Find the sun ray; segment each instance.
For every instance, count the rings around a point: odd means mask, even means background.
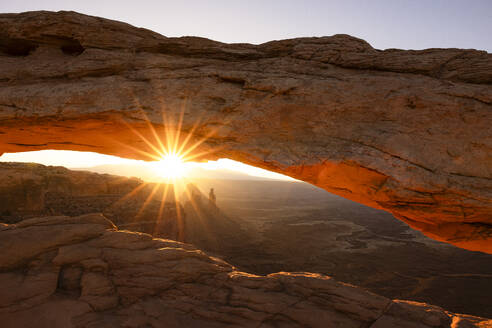
[[[203,151],[199,153],[195,153],[195,154],[184,157],[183,156],[183,160],[188,162],[194,160],[194,159],[198,159],[203,156],[215,153],[221,150],[223,148],[219,147],[212,150],[209,150]]]
[[[119,199],[116,203],[122,202],[135,195],[142,189],[148,185],[150,183],[144,182],[143,183],[139,185],[130,192],[125,195]]]
[[[165,112],[162,113],[164,128],[164,132],[166,140],[166,155],[168,155],[170,153],[173,141],[172,140],[173,136],[171,132],[169,127],[171,124],[170,120],[167,117],[165,113]]]
[[[167,195],[169,187],[169,184],[165,184],[161,199],[161,203],[160,203],[158,215],[157,220],[155,225],[154,230],[157,228],[160,223],[162,219],[162,215],[165,207],[165,203],[167,199]],[[155,234],[155,231],[154,232]]]
[[[177,219],[178,240],[180,241],[184,241],[184,221],[181,214],[181,208],[177,195],[175,186],[173,186],[174,188],[174,195],[176,211]]]
[[[123,121],[131,131],[135,134],[143,141],[153,150],[158,154],[162,156],[164,156],[157,147],[149,141],[140,133],[135,129],[128,124],[127,122]]]
[[[186,151],[182,152],[181,156],[185,157],[191,152],[202,144],[215,134],[215,131],[213,131],[209,133],[204,137],[203,137],[196,142],[196,143],[189,147]]]
[[[202,226],[204,230],[202,231],[208,236],[206,237],[211,238],[216,242],[217,242],[217,240],[213,233],[211,231],[210,227],[208,223],[205,219],[202,214],[202,212],[196,203],[189,191],[187,187],[185,187],[185,192],[193,209],[196,214],[196,216]]]
[[[186,100],[185,100],[182,105],[178,121],[178,125],[176,130],[175,135],[174,145],[172,150],[176,155],[178,147],[179,143],[181,129],[184,115],[184,113],[186,106]]]
[[[188,133],[184,140],[181,144],[179,150],[178,148],[177,153],[181,154],[186,146],[193,135],[194,131],[195,131],[199,124],[200,120],[196,120],[198,121],[193,125],[191,130]]]
[[[158,135],[153,125],[148,118],[144,111],[142,111],[142,113],[148,126],[157,142],[159,144],[161,152],[163,155],[166,155],[165,147],[164,146],[161,139]]]
[[[152,199],[160,184],[156,183],[144,202],[139,210],[135,216],[135,219],[139,218],[142,214],[148,204]]]
[[[144,151],[129,145],[124,143],[122,143],[117,140],[113,141],[121,146],[136,152],[137,153],[146,156],[147,158],[155,161],[159,161],[162,157],[160,157],[151,153]]]
[[[153,184],[144,182],[119,200],[124,201],[140,193],[145,190],[145,194],[138,201],[144,199],[133,220],[142,218],[146,209],[156,197],[160,200],[159,208],[154,226],[154,234],[159,232],[159,225],[163,223],[167,225],[165,217],[169,194],[172,190],[176,212],[176,236],[178,240],[185,241],[186,219],[184,211],[178,195],[179,190],[184,190],[191,202],[192,210],[197,218],[195,223],[204,226],[207,236],[209,228],[202,217],[203,213],[192,198],[186,185],[186,167],[190,167],[186,163],[192,160],[203,157],[221,149],[216,147],[212,150],[202,145],[221,129],[216,127],[196,134],[203,126],[202,113],[190,128],[185,127],[185,114],[189,99],[185,99],[182,103],[178,113],[166,108],[166,104],[162,101],[162,124],[156,125],[150,120],[146,112],[141,108],[140,113],[145,122],[144,126],[140,121],[136,124],[123,120],[124,125],[142,141],[143,149],[137,148],[120,141],[115,141],[120,145],[141,156],[145,159],[152,161],[149,167],[157,169],[161,178],[160,182]]]

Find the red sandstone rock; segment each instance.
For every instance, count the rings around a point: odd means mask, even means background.
[[[94,214],[74,218],[56,217],[26,220],[16,225],[6,225],[0,233],[0,248],[5,254],[0,259],[0,321],[4,327],[160,327],[415,327],[456,327],[492,327],[492,320],[470,316],[449,313],[438,307],[427,304],[387,299],[354,286],[338,282],[327,276],[309,273],[277,273],[266,276],[257,276],[238,271],[227,263],[207,255],[189,245],[169,240],[153,239],[147,234],[116,231],[114,226],[101,215]],[[35,249],[42,239],[44,246],[36,251],[13,251],[17,249]],[[65,229],[70,229],[77,238],[68,238]],[[45,236],[48,228],[52,236]]]
[[[370,206],[386,210],[433,238],[451,243],[464,248],[492,253],[492,55],[482,51],[454,49],[431,49],[415,51],[374,49],[364,41],[347,35],[274,41],[259,45],[222,43],[195,37],[167,38],[156,33],[115,21],[68,12],[31,12],[19,14],[1,14],[0,20],[0,153],[44,149],[73,149],[147,159],[140,151],[154,151],[133,133],[132,128],[157,145],[145,119],[153,123],[161,137],[165,138],[164,128],[181,130],[183,139],[192,132],[192,142],[209,136],[194,152],[216,150],[201,159],[227,157],[304,180],[334,193]],[[176,124],[180,112],[184,112],[182,126]],[[162,113],[175,122],[162,120]]]

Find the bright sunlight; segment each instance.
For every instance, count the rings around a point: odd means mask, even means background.
[[[69,168],[86,169],[101,173],[107,173],[140,178],[148,182],[177,183],[184,185],[192,179],[216,177],[222,175],[242,180],[245,176],[261,178],[296,181],[292,178],[228,159],[223,158],[216,161],[198,162],[193,161],[212,152],[212,150],[197,152],[198,147],[208,139],[216,131],[211,131],[192,144],[193,133],[198,125],[197,121],[186,137],[180,134],[182,126],[184,109],[180,113],[177,122],[163,114],[162,119],[166,127],[163,134],[158,132],[143,111],[142,114],[150,132],[146,137],[140,132],[127,124],[128,128],[147,145],[147,151],[134,148],[124,143],[120,143],[122,147],[127,148],[145,157],[147,161],[129,159],[95,153],[87,152],[60,150],[43,150],[20,153],[6,153],[0,156],[0,161],[35,162],[46,165],[62,165]]]
[[[164,156],[160,161],[153,163],[154,168],[159,176],[166,179],[171,180],[181,178],[186,176],[187,170],[187,163],[183,161],[182,157],[176,154],[170,154]]]

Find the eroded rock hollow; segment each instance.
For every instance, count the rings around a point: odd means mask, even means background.
[[[183,140],[189,136],[190,144],[206,138],[193,152],[203,159],[226,157],[291,176],[366,205],[385,210],[431,237],[469,249],[492,253],[492,55],[482,51],[454,49],[431,49],[418,51],[376,50],[364,41],[347,35],[274,41],[259,45],[222,43],[195,37],[167,38],[151,31],[118,22],[71,12],[31,12],[0,15],[0,153],[47,149],[64,149],[92,151],[132,158],[149,159],[141,151],[153,151],[142,137],[157,144],[146,120],[165,138],[164,129],[181,132]]]

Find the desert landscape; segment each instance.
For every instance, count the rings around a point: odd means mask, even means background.
[[[326,274],[341,281],[364,287],[375,293],[391,298],[410,300],[435,304],[452,311],[490,317],[491,313],[489,290],[492,286],[492,257],[487,254],[467,251],[430,239],[393,218],[390,214],[355,203],[306,184],[291,182],[247,182],[231,184],[215,182],[219,205],[230,217],[239,218],[254,226],[254,234],[258,239],[254,245],[240,247],[237,253],[226,256],[227,261],[247,272],[266,274],[281,271],[304,271]]]
[[[440,306],[450,311],[475,315],[481,317],[492,317],[489,301],[492,284],[492,257],[487,254],[467,251],[428,238],[382,211],[373,209],[325,192],[318,188],[299,182],[263,180],[196,179],[183,190],[175,192],[173,186],[164,186],[147,201],[155,185],[138,179],[25,163],[0,163],[2,215],[0,221],[7,223],[16,223],[32,217],[65,215],[73,217],[100,212],[120,229],[148,233],[153,236],[188,243],[235,266],[239,270],[259,275],[266,275],[278,272],[309,272],[331,276],[339,281],[363,287],[375,293],[389,298],[423,302]],[[215,204],[210,203],[207,195],[210,188],[214,188],[217,199]],[[166,188],[169,192],[163,203],[162,193]],[[8,197],[15,197],[16,203]]]
[[[0,5],[0,43],[0,322],[2,327],[80,328],[119,327],[234,327],[443,328],[492,327],[492,54],[480,31],[490,30],[490,2],[476,1],[473,6],[458,2],[390,1],[350,4],[340,2],[286,3],[273,11],[284,19],[267,19],[263,29],[255,24],[267,7],[254,11],[231,3],[214,9],[213,1],[194,4],[185,16],[176,14],[183,4],[152,1],[148,7],[116,1],[107,9],[101,3],[57,4],[49,0],[46,4],[8,3]],[[232,33],[228,42],[190,35],[185,30],[165,37],[161,26],[190,28],[191,35],[224,35]],[[222,25],[222,9],[235,12],[233,23]],[[301,36],[298,31],[316,21],[321,25]],[[245,32],[268,39],[236,39]],[[284,34],[270,34],[282,20]],[[336,21],[334,32],[326,34],[327,26]],[[423,24],[407,24],[409,16]],[[404,47],[396,50],[388,40]],[[77,8],[97,16],[72,11]],[[144,27],[161,27],[155,32]]]

